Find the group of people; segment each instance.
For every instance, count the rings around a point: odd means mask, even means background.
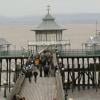
[[[26,77],[29,77],[29,82],[31,82],[31,77],[34,76],[35,82],[36,82],[38,74],[38,71],[40,73],[40,77],[42,77],[43,76],[43,72],[44,73],[44,77],[48,77],[49,76],[50,68],[51,70],[53,65],[52,60],[52,53],[49,51],[45,51],[40,54],[36,54],[33,59],[33,57],[30,57],[27,61],[25,65],[25,67],[23,67],[23,72],[25,73]]]
[[[44,78],[45,77],[49,76],[49,74],[50,70],[53,65],[52,60],[52,53],[49,51],[45,51],[41,53],[41,54],[36,56],[33,61],[33,65],[38,68],[38,69],[40,73],[40,77],[42,77],[44,72]]]

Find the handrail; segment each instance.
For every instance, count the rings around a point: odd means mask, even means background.
[[[59,69],[56,71],[55,79],[56,79],[57,93],[57,100],[64,100],[65,98],[63,87],[62,81]],[[58,66],[57,61],[56,53],[54,51],[53,56],[53,61],[54,67],[57,67]]]
[[[57,100],[64,100],[65,98],[63,87],[61,76],[59,71],[57,71],[56,74],[56,80],[57,92]]]
[[[26,75],[22,74],[20,75],[19,76],[19,77],[16,82],[11,92],[8,94],[7,99],[8,100],[12,100],[14,95],[19,94],[19,93],[24,82],[25,76]]]
[[[25,79],[25,75],[23,74],[21,74],[18,78],[14,86],[14,87],[10,93],[8,94],[7,99],[8,100],[12,100],[14,95],[19,94],[21,90],[21,88],[23,84]],[[44,49],[37,53],[39,53],[43,52],[43,51],[47,48]]]
[[[27,51],[17,50],[10,50],[8,51],[0,51],[0,57],[28,57],[29,55],[29,51],[25,52]]]
[[[89,50],[79,49],[69,49],[71,50],[59,51],[58,50],[59,57],[68,56],[100,56],[100,50],[93,50],[87,49]]]

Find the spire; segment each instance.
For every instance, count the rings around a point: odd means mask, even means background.
[[[50,4],[49,6],[48,4],[47,9],[48,15],[50,11]]]

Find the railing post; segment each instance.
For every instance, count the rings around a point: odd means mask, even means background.
[[[7,84],[5,80],[4,83],[4,95],[5,99],[7,96],[6,92]]]
[[[74,58],[72,58],[72,93],[75,87],[75,79],[74,66]]]
[[[2,67],[2,59],[0,59],[0,90],[1,88],[1,79]]]
[[[6,59],[7,68],[6,69],[7,72],[6,77],[6,81],[8,85],[8,59]]]
[[[97,84],[96,71],[96,58],[94,58],[94,82],[96,90],[97,92]]]
[[[10,93],[11,83],[11,59],[9,59],[9,91]]]

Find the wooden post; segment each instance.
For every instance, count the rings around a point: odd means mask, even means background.
[[[21,58],[21,70],[23,66],[23,58]]]
[[[75,79],[74,66],[74,58],[72,58],[72,92],[73,92],[75,85]]]
[[[96,70],[96,58],[94,58],[94,82],[96,90],[97,92],[97,83]]]
[[[88,68],[88,89],[90,89],[90,74],[89,76],[90,72],[90,69],[89,58],[87,58],[87,62]]]
[[[6,78],[6,82],[8,86],[8,59],[6,57],[6,62],[7,66],[6,71],[7,71]]]
[[[100,70],[98,73],[98,86],[100,89]],[[99,58],[99,68],[100,66],[100,56]]]
[[[94,75],[95,77],[94,73],[95,75],[94,71],[95,67],[94,69],[95,65],[95,62],[93,57],[94,65],[93,63],[92,74],[92,84],[94,89],[95,84],[95,80],[94,77],[95,79]]]
[[[1,79],[2,67],[2,59],[0,59],[0,89],[1,87]]]
[[[84,58],[82,58],[82,68],[83,72],[82,70],[83,74],[83,91],[85,88],[85,73],[84,62]]]
[[[79,58],[77,58],[78,70],[78,90],[80,90],[80,79],[81,81],[80,76],[80,67]]]
[[[9,59],[9,91],[10,93],[11,83],[11,59]]]
[[[14,82],[16,82],[17,78],[17,59],[15,59],[15,73],[13,74],[15,74],[14,78]]]
[[[67,68],[68,72],[67,70],[68,75],[67,78],[68,84],[68,88],[70,88],[70,77],[69,79],[70,74],[68,73],[70,73],[69,68],[69,58],[67,58]]]

